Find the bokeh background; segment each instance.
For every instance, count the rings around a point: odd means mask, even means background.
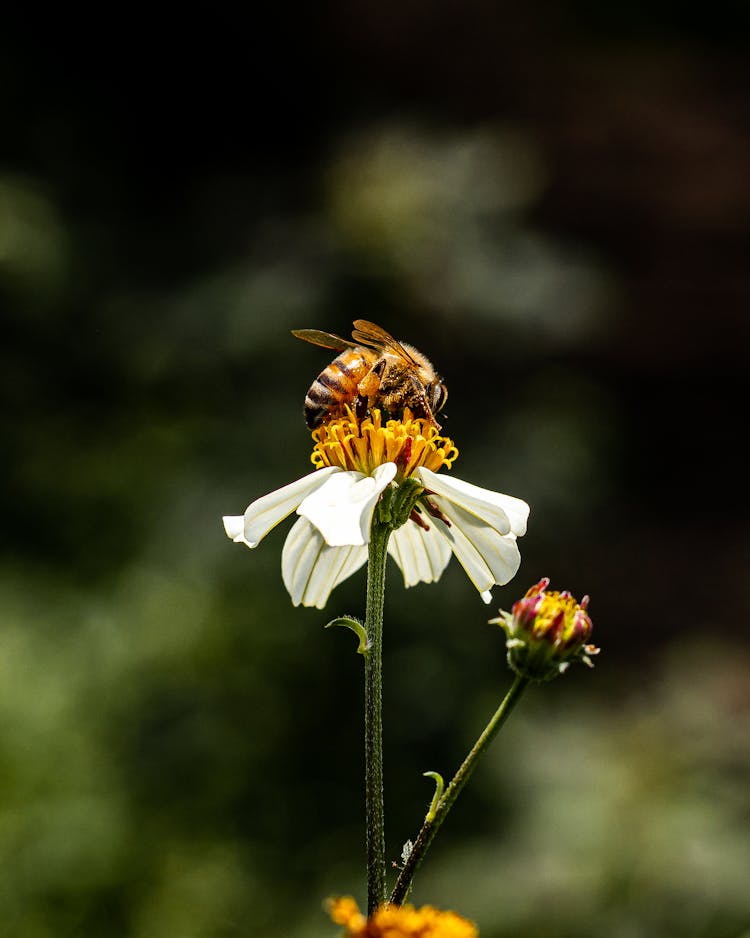
[[[0,37],[0,261],[3,519],[0,535],[0,931],[10,938],[324,938],[335,934],[320,905],[330,893],[363,894],[361,667],[351,636],[322,626],[337,613],[363,613],[364,570],[335,591],[326,611],[292,609],[279,577],[285,523],[253,553],[227,542],[219,518],[309,470],[310,442],[300,413],[305,392],[328,354],[291,338],[290,328],[314,327],[347,334],[355,317],[371,318],[430,355],[451,388],[445,428],[460,447],[459,477],[525,498],[533,506],[520,575],[486,608],[455,562],[437,584],[404,591],[395,567],[388,576],[385,707],[388,853],[395,860],[418,828],[432,791],[422,771],[453,772],[509,684],[500,632],[486,621],[542,576],[591,600],[600,660],[528,695],[461,798],[418,876],[413,900],[455,908],[480,923],[482,938],[738,938],[750,929],[750,647],[747,623],[746,396],[750,228],[748,6],[735,2],[690,11],[679,4],[355,2],[237,12],[118,14],[6,23]]]

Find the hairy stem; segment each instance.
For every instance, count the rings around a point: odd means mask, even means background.
[[[383,769],[382,720],[382,644],[385,576],[388,540],[391,532],[391,526],[376,519],[373,523],[369,547],[365,628],[369,647],[365,658],[365,767],[366,835],[368,916],[386,899],[386,880]]]

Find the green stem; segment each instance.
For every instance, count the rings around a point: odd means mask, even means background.
[[[368,917],[386,898],[386,876],[383,775],[382,716],[382,642],[385,576],[388,540],[391,532],[390,525],[374,519],[369,546],[365,629],[368,641],[368,649],[365,658],[365,774],[367,879],[368,901]]]
[[[456,773],[439,802],[432,818],[426,818],[409,856],[400,873],[390,899],[391,904],[401,905],[406,897],[417,869],[454,802],[471,775],[479,759],[483,754],[498,731],[505,722],[527,686],[531,681],[517,674],[513,684],[495,713]]]

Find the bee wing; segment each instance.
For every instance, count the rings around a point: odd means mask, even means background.
[[[314,329],[302,329],[298,330],[291,330],[294,336],[309,343],[339,351],[356,346],[355,342],[340,337],[334,334]]]
[[[416,365],[412,357],[395,338],[384,329],[369,321],[358,319],[353,324],[355,328],[352,335],[353,339],[359,344],[363,344],[378,349],[388,349],[403,358],[412,365]]]

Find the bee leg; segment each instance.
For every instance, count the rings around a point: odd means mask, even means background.
[[[363,402],[365,411],[372,407],[377,397],[386,363],[385,359],[380,359],[370,370],[360,382],[358,386],[359,396],[358,400]]]
[[[360,421],[366,416],[368,408],[368,399],[360,393],[354,400],[354,410],[356,419]]]
[[[380,387],[381,379],[386,364],[385,359],[380,359],[370,370],[360,382],[358,388],[360,395],[369,398],[373,398],[377,393]]]

